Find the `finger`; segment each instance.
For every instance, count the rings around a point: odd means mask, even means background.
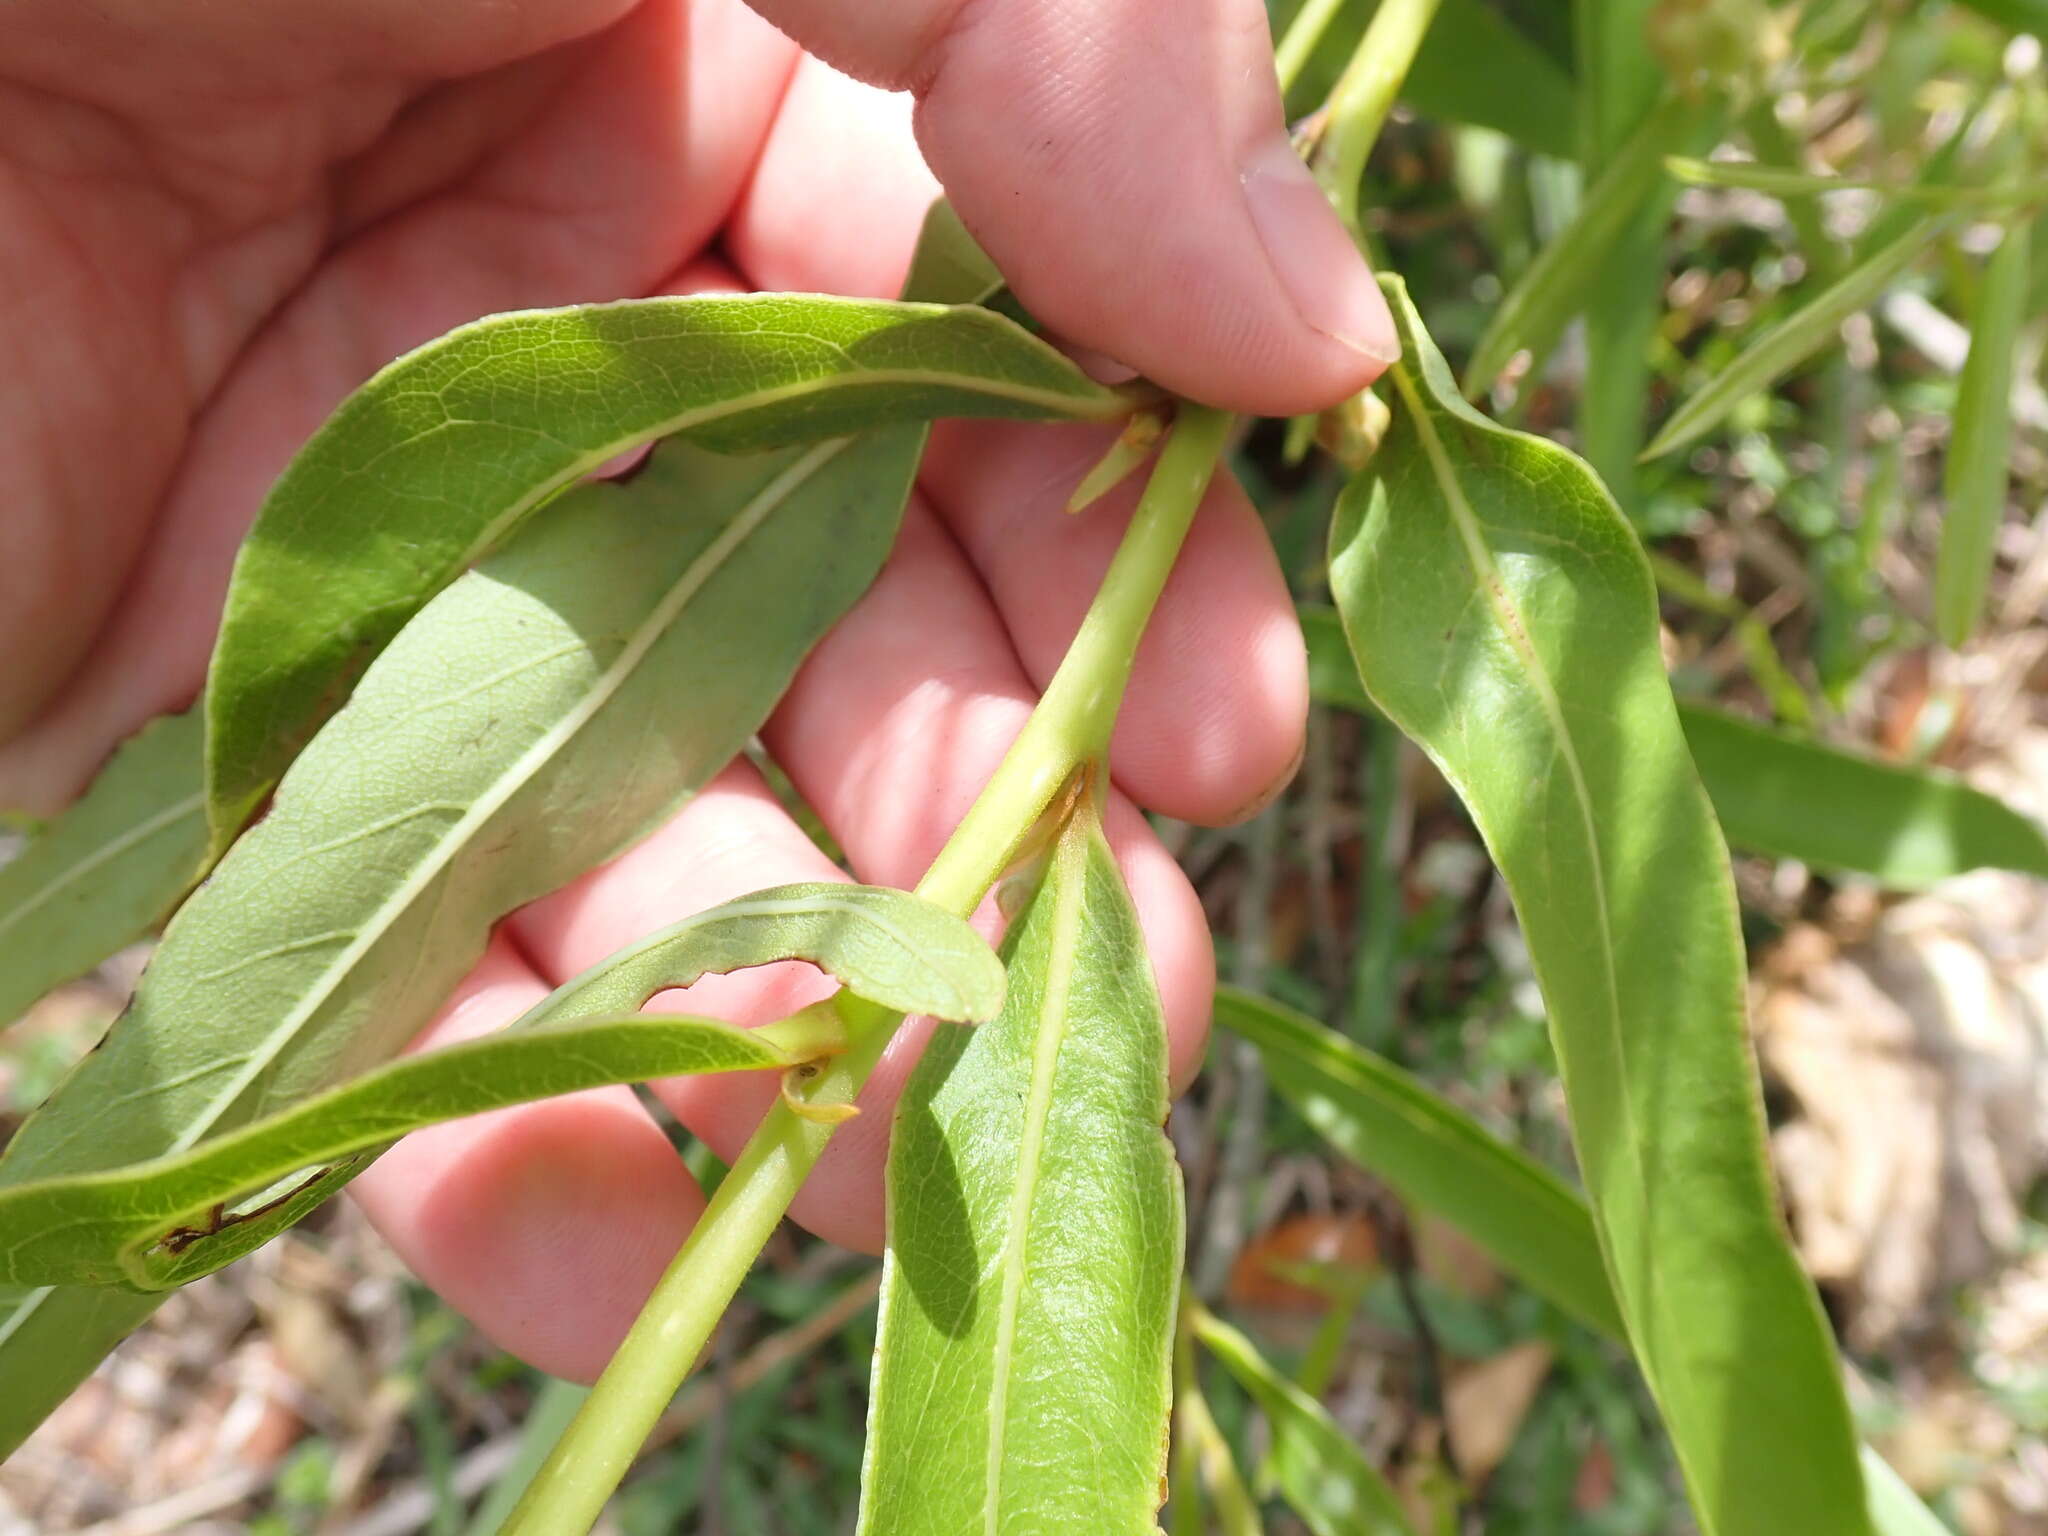
[[[821,57],[860,78],[916,95],[918,141],[956,208],[1029,307],[1056,330],[1137,368],[1173,390],[1236,409],[1279,415],[1323,407],[1366,386],[1397,353],[1390,316],[1366,265],[1289,143],[1275,80],[1265,10],[1258,0],[912,0],[888,6],[848,6],[837,0],[752,0],[756,7]]]
[[[1253,509],[1229,476],[1221,476],[1206,501],[1139,654],[1111,760],[1118,782],[1145,806],[1195,822],[1229,821],[1256,807],[1288,777],[1302,750],[1307,706],[1305,653],[1286,583]],[[898,288],[935,186],[910,140],[904,102],[807,60],[799,69],[729,233],[728,248],[756,285],[876,295]],[[1100,452],[1104,439],[1092,429],[1054,431],[989,424],[937,429],[922,475],[995,601],[1032,681],[1042,687],[1056,666],[1128,520],[1141,478],[1076,519],[1060,512],[1076,479]],[[856,206],[833,201],[827,190],[857,177],[863,193]]]
[[[644,294],[711,238],[747,178],[794,61],[793,48],[756,17],[732,4],[649,0],[612,31],[577,45],[577,63],[538,114],[506,128],[511,135],[473,167],[345,243],[248,345],[190,437],[184,461],[118,608],[61,699],[17,739],[0,748],[0,785],[9,803],[52,810],[73,795],[113,744],[154,714],[182,707],[200,687],[235,550],[274,478],[343,396],[391,358],[455,325],[495,311]]]
[[[553,1375],[588,1381],[600,1371],[705,1204],[670,1143],[625,1087],[584,1092],[453,1121],[406,1137],[350,1186],[371,1220],[412,1271],[502,1347]],[[545,996],[546,986],[510,944],[500,938],[413,1049],[438,1047],[488,1034]]]

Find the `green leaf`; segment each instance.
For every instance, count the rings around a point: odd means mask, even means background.
[[[267,817],[242,837],[170,924],[130,1012],[17,1134],[0,1161],[0,1186],[120,1166],[184,1150],[381,1064],[416,1034],[481,951],[492,921],[620,852],[744,747],[811,645],[869,583],[890,547],[924,432],[907,427],[770,455],[729,459],[680,442],[663,447],[630,483],[586,485],[565,496],[503,552],[438,596],[373,664],[350,701],[291,768]],[[154,1303],[133,1297],[126,1312],[63,1287],[0,1298],[0,1378],[34,1387],[0,1394],[0,1453],[61,1399],[90,1348],[103,1352]]]
[[[1898,238],[1866,258],[1808,303],[1770,328],[1673,414],[1640,456],[1646,461],[1690,444],[1713,429],[1739,403],[1765,389],[1834,340],[1843,320],[1876,300],[1946,224],[1946,215],[1919,219]]]
[[[1532,355],[1531,374],[1537,374],[1572,319],[1586,310],[1601,292],[1599,284],[1607,260],[1623,238],[1641,222],[1644,207],[1657,195],[1665,155],[1693,140],[1702,116],[1685,98],[1674,96],[1658,107],[1593,182],[1572,219],[1537,255],[1499,303],[1475,347],[1464,376],[1464,390],[1475,396],[1483,393],[1517,354],[1526,351]]]
[[[938,1032],[906,1088],[893,1132],[889,1169],[889,1238],[859,1530],[891,1536],[954,1536],[963,1531],[1153,1532],[1165,1464],[1172,1340],[1184,1227],[1179,1176],[1161,1126],[1168,1106],[1164,1024],[1136,917],[1091,805],[1083,805],[1058,837],[1044,883],[1008,937],[1009,995],[999,1018],[975,1030]]]
[[[2004,868],[2048,878],[2048,836],[2039,825],[1995,798],[1938,769],[1889,763],[1757,723],[1699,702],[1679,701],[1678,713],[1690,752],[1729,844],[1741,850],[1871,876],[1894,889],[1917,890],[1974,868]],[[1304,604],[1299,613],[1308,642],[1311,692],[1322,703],[1378,716],[1360,680],[1334,610]]]
[[[893,1011],[973,1024],[993,1018],[1002,1007],[1006,985],[1003,965],[984,939],[954,914],[909,893],[887,888],[811,881],[770,888],[688,918],[606,958],[560,987],[526,1016],[526,1024],[638,1008],[660,991],[689,985],[703,976],[786,959],[803,959],[828,972],[856,995]]]
[[[1216,993],[1215,1021],[1257,1047],[1277,1092],[1344,1155],[1375,1174],[1414,1204],[1443,1213],[1490,1251],[1509,1256],[1529,1287],[1594,1329],[1618,1336],[1624,1331],[1601,1261],[1591,1217],[1579,1196],[1555,1175],[1444,1103],[1417,1079],[1313,1021],[1278,1004],[1226,986]]]
[[[1829,746],[1702,705],[1690,703],[1679,706],[1687,741],[1730,844],[1749,851],[1799,860],[1818,867],[1867,874],[1896,889],[1917,890],[1975,867],[2007,868],[2048,879],[2048,839],[2041,827],[1997,799],[1938,769],[1891,764]]]
[[[1944,479],[1945,510],[1935,581],[1937,628],[1946,645],[1958,649],[1968,642],[1983,612],[1999,529],[2005,518],[2011,427],[2011,399],[2016,336],[2026,318],[2025,307],[2031,275],[2031,224],[2023,219],[2007,227],[1998,247],[1989,260],[1972,319],[1970,347],[1960,379]]]
[[[1332,585],[1364,683],[1385,714],[1428,753],[1467,805],[1514,899],[1550,1017],[1583,1176],[1631,1345],[1664,1415],[1702,1527],[1711,1536],[1866,1531],[1850,1422],[1826,1320],[1785,1236],[1763,1155],[1761,1100],[1745,1034],[1743,954],[1725,848],[1687,753],[1660,657],[1653,584],[1639,544],[1596,478],[1557,445],[1499,428],[1464,404],[1398,281],[1386,279],[1408,360],[1392,368],[1394,421],[1369,468],[1344,492],[1332,536]]]
[[[0,1281],[12,1285],[115,1285],[153,1292],[176,1288],[243,1256],[307,1213],[306,1195],[330,1196],[400,1136],[443,1121],[593,1087],[679,1075],[797,1066],[802,1054],[776,1049],[770,1034],[691,1017],[631,1014],[612,1017],[575,1017],[410,1056],[185,1152],[99,1172],[0,1187]],[[279,1186],[289,1186],[290,1200],[273,1205]],[[237,1205],[261,1201],[238,1215]]]
[[[627,448],[670,433],[725,452],[824,439],[885,423],[945,415],[1099,419],[1121,413],[1126,403],[1009,320],[978,308],[766,294],[653,299],[502,315],[460,328],[389,365],[346,401],[295,458],[273,489],[235,565],[206,695],[208,814],[216,847],[234,835],[299,747],[345,697],[357,673],[425,600],[501,542],[534,506]]]
[[[1412,1536],[1394,1490],[1316,1401],[1272,1368],[1244,1335],[1199,1307],[1192,1310],[1192,1326],[1197,1337],[1258,1403],[1270,1425],[1272,1445],[1268,1463],[1281,1493],[1315,1536]]]
[[[1424,116],[1492,128],[1537,151],[1564,158],[1572,153],[1575,105],[1572,77],[1487,0],[1444,0],[1402,86],[1401,98]]]
[[[941,198],[933,203],[922,225],[911,269],[904,283],[904,296],[931,303],[969,305],[982,304],[1002,290],[1005,284],[999,271],[973,238],[949,202]]]
[[[395,1139],[425,1125],[591,1087],[669,1076],[795,1066],[839,1049],[839,1030],[824,1031],[804,1017],[752,1032],[707,1020],[631,1013],[656,994],[714,974],[793,959],[809,960],[882,1007],[958,1020],[989,1019],[1001,1007],[1005,974],[994,952],[964,921],[903,891],[823,882],[775,887],[699,913],[584,972],[494,1036],[398,1061],[181,1153],[89,1174],[0,1186],[0,1285],[122,1285],[155,1292],[189,1283],[265,1243],[355,1176]],[[289,1180],[292,1198],[280,1204],[271,1196]],[[254,1198],[258,1211],[221,1217]]]
[[[1275,1084],[1348,1157],[1395,1186],[1403,1196],[1458,1225],[1514,1275],[1610,1337],[1623,1338],[1617,1306],[1602,1268],[1589,1212],[1575,1194],[1562,1192],[1575,1210],[1550,1227],[1503,1220],[1497,1184],[1511,1189],[1557,1184],[1549,1171],[1398,1068],[1339,1034],[1268,1000],[1223,988],[1216,1021],[1256,1045],[1269,1068],[1282,1067]],[[1931,1536],[1944,1530],[1867,1445],[1861,1451],[1873,1527],[1883,1536]],[[1426,1183],[1409,1175],[1416,1157],[1433,1156],[1443,1165]],[[1392,1096],[1356,1087],[1390,1079],[1403,1086]],[[1342,1116],[1356,1112],[1359,1124],[1341,1127]],[[1521,1165],[1504,1175],[1502,1164]]]
[[[2048,37],[2048,0],[1961,0],[1962,4],[2000,25],[2018,33],[2030,33],[2038,37]]]
[[[154,721],[117,750],[82,798],[47,826],[0,872],[0,1028],[51,988],[84,973],[155,927],[199,877],[207,840],[200,781],[201,722],[197,711]]]

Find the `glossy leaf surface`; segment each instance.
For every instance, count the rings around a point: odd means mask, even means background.
[[[1935,580],[1936,627],[1946,645],[1957,649],[1968,643],[1983,613],[1998,532],[2006,513],[2015,342],[2026,317],[2025,308],[2031,276],[2031,224],[2025,218],[2008,227],[1988,262],[1972,319],[1969,349],[1960,378],[1944,478],[1945,507]]]
[[[1729,843],[1737,849],[1870,876],[1894,889],[1917,890],[1976,867],[2004,868],[2048,878],[2048,832],[2001,801],[1936,768],[1891,763],[1753,721],[1707,704],[1681,700],[1677,710],[1690,752]],[[1334,610],[1304,604],[1299,613],[1308,642],[1311,689],[1316,699],[1333,706],[1378,715],[1364,689]]]
[[[1769,328],[1674,413],[1642,452],[1647,460],[1688,445],[1712,430],[1742,401],[1767,388],[1836,339],[1842,322],[1880,297],[1893,280],[1924,250],[1945,223],[1942,217],[1918,219],[1904,233],[1863,260],[1806,305]]]
[[[978,308],[766,294],[653,299],[497,316],[460,328],[387,366],[338,409],[279,478],[238,555],[207,687],[207,807],[216,845],[233,835],[312,731],[343,701],[358,672],[424,601],[503,541],[523,517],[552,494],[631,446],[674,433],[723,452],[818,440],[913,418],[953,415],[1065,418],[1114,416],[1123,402],[1008,319]]]
[[[877,1536],[953,1536],[959,1532],[1152,1532],[1165,1468],[1174,1313],[1183,1241],[1180,1179],[1162,1129],[1167,1095],[1164,1025],[1135,914],[1090,806],[1082,806],[1054,845],[1046,878],[1006,941],[1010,990],[1001,1016],[975,1030],[938,1031],[906,1088],[894,1127],[889,1168],[890,1233],[859,1529]]]
[[[479,954],[492,921],[620,851],[729,760],[760,724],[809,646],[867,585],[890,547],[923,432],[905,429],[741,459],[671,443],[629,484],[586,486],[563,498],[501,554],[439,595],[367,673],[347,707],[292,766],[267,817],[243,837],[171,924],[129,1013],[15,1136],[0,1164],[0,1186],[118,1166],[184,1150],[383,1063],[416,1033]],[[0,1377],[34,1387],[0,1395],[0,1449],[12,1444],[70,1389],[78,1362],[105,1350],[154,1303],[136,1296],[121,1308],[70,1288],[0,1296]]]
[[[1271,1430],[1271,1450],[1266,1464],[1281,1494],[1315,1536],[1412,1536],[1412,1530],[1390,1485],[1320,1405],[1272,1367],[1245,1335],[1203,1310],[1197,1310],[1191,1323],[1197,1338],[1226,1367],[1263,1410]]]
[[[1508,1270],[1570,1312],[1619,1341],[1623,1336],[1617,1307],[1603,1270],[1589,1211],[1575,1193],[1562,1191],[1574,1211],[1533,1237],[1527,1223],[1502,1221],[1498,1189],[1557,1183],[1554,1175],[1455,1106],[1369,1050],[1269,1000],[1227,989],[1219,993],[1217,1021],[1258,1046],[1281,1093],[1346,1155],[1395,1186],[1404,1197],[1459,1226]],[[1882,1536],[1930,1536],[1944,1530],[1890,1468],[1867,1445],[1861,1450],[1872,1528]],[[1405,1087],[1389,1103],[1376,1091],[1362,1099],[1355,1086],[1389,1078]],[[1407,1176],[1414,1159],[1426,1155],[1442,1166],[1428,1183]],[[1504,1176],[1502,1164],[1519,1165]]]
[[[1514,898],[1550,1018],[1583,1176],[1631,1345],[1664,1415],[1702,1526],[1714,1536],[1799,1530],[1821,1536],[1867,1530],[1849,1418],[1826,1320],[1784,1233],[1763,1155],[1761,1099],[1745,1033],[1743,955],[1725,846],[1690,761],[1661,661],[1653,584],[1639,544],[1595,476],[1556,444],[1498,428],[1465,405],[1397,280],[1387,282],[1408,360],[1391,370],[1394,421],[1370,467],[1345,492],[1332,533],[1332,583],[1364,684],[1384,713],[1426,751],[1465,801]]]
[[[1443,1213],[1489,1250],[1514,1256],[1514,1265],[1530,1288],[1600,1332],[1622,1333],[1588,1211],[1580,1196],[1555,1175],[1446,1104],[1414,1077],[1291,1009],[1233,988],[1218,989],[1215,1022],[1257,1046],[1276,1091],[1343,1154],[1419,1206]]]
[[[197,710],[153,722],[117,749],[83,797],[45,827],[0,872],[0,1028],[52,987],[81,975],[155,927],[199,877],[207,842],[200,778],[202,724]]]

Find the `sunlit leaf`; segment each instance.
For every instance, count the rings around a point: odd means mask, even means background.
[[[1946,645],[1956,649],[1968,643],[1983,613],[1998,531],[2005,518],[2011,432],[2011,405],[2015,340],[2024,321],[2031,270],[2031,224],[2023,219],[2008,227],[1988,263],[1972,319],[1970,347],[1960,378],[1944,478],[1945,507],[1935,580],[1936,627]]]
[[[1538,1230],[1524,1222],[1504,1221],[1501,1191],[1556,1184],[1554,1176],[1461,1110],[1362,1046],[1269,1000],[1226,989],[1219,993],[1217,1022],[1257,1044],[1281,1094],[1360,1166],[1391,1183],[1404,1197],[1458,1226],[1510,1272],[1573,1314],[1618,1341],[1623,1337],[1617,1306],[1603,1271],[1590,1215],[1576,1195],[1563,1191],[1573,1210]],[[1935,1536],[1945,1530],[1867,1445],[1861,1450],[1872,1526],[1880,1536]],[[1432,1159],[1440,1166],[1427,1182],[1410,1176],[1419,1159]],[[1391,1079],[1401,1090],[1390,1097],[1375,1086]],[[1553,1198],[1541,1202],[1554,1216],[1559,1209]]]
[[[1643,451],[1643,459],[1655,458],[1692,443],[1713,429],[1741,402],[1767,388],[1834,340],[1844,319],[1875,301],[1945,225],[1945,215],[1918,220],[1893,242],[1870,255],[1800,309],[1776,323],[1676,411]]]
[[[276,482],[236,561],[206,692],[208,812],[216,847],[233,835],[312,731],[341,703],[361,668],[427,598],[500,543],[536,505],[627,448],[672,433],[724,452],[824,439],[886,423],[943,415],[1094,419],[1119,414],[1124,402],[1011,321],[981,308],[767,294],[663,298],[496,316],[461,328],[390,364],[339,408]]]
[[[1820,868],[1869,874],[1893,889],[1917,890],[1976,867],[2008,868],[2048,879],[2048,838],[2040,826],[2001,802],[1937,768],[1886,763],[1698,704],[1684,704],[1680,711],[1688,745],[1731,845],[1749,851],[1799,860]]]
[[[207,840],[200,780],[201,722],[197,710],[153,722],[116,751],[82,798],[46,826],[0,872],[0,1028],[52,987],[82,974],[155,927],[199,877]]]
[[[1192,1326],[1198,1339],[1230,1372],[1266,1413],[1273,1442],[1267,1464],[1282,1495],[1315,1536],[1413,1536],[1392,1487],[1322,1407],[1272,1367],[1242,1333],[1200,1308],[1193,1310]]]
[[[1153,1532],[1165,1466],[1174,1312],[1182,1249],[1181,1181],[1161,1127],[1166,1109],[1165,1034],[1151,968],[1128,896],[1090,805],[1081,806],[1055,843],[1044,882],[1006,941],[1010,991],[1001,1016],[980,1028],[936,1033],[905,1091],[891,1140],[889,1239],[859,1530],[879,1536],[954,1536],[963,1531]]]
[[[1764,1160],[1760,1095],[1744,1027],[1744,962],[1727,853],[1687,753],[1660,656],[1654,588],[1639,544],[1596,478],[1556,444],[1498,428],[1465,405],[1397,280],[1387,280],[1408,359],[1392,369],[1394,422],[1369,469],[1346,490],[1332,534],[1332,585],[1364,683],[1385,714],[1428,753],[1468,806],[1515,902],[1550,1017],[1581,1167],[1630,1342],[1666,1421],[1701,1524],[1713,1536],[1798,1530],[1819,1536],[1867,1530],[1850,1423],[1828,1327],[1783,1229]]]
[[[759,726],[808,648],[869,583],[891,544],[923,432],[911,427],[772,454],[726,458],[680,442],[663,447],[630,484],[591,484],[564,497],[500,554],[438,596],[371,667],[349,703],[291,768],[267,817],[243,836],[170,925],[132,1008],[0,1156],[0,1186],[105,1169],[183,1151],[381,1064],[415,1035],[482,950],[491,922],[625,848],[727,762]],[[87,1326],[102,1351],[154,1303],[130,1297],[126,1313],[68,1287],[0,1299],[0,1450],[12,1444],[70,1388]]]

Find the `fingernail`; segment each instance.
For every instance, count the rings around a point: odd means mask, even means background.
[[[1240,175],[1246,201],[1266,254],[1296,310],[1306,324],[1383,365],[1399,360],[1400,348],[1389,309],[1376,281],[1311,173],[1284,134],[1265,141],[1243,165]]]

